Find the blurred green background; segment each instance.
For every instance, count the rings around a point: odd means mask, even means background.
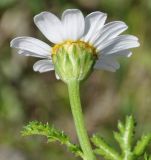
[[[95,132],[101,133],[112,145],[116,145],[112,137],[112,130],[116,130],[117,119],[124,119],[126,115],[133,114],[138,124],[136,128],[136,139],[143,133],[151,132],[151,44],[151,0],[0,0],[0,160],[48,160],[52,159],[56,160],[75,159],[66,149],[58,144],[47,144],[45,139],[37,137],[24,138],[20,136],[20,131],[25,124],[32,120],[37,120],[54,124],[56,127],[61,129],[71,136],[73,142],[77,142],[77,140],[71,114],[67,90],[66,86],[62,82],[55,79],[54,73],[50,72],[42,74],[33,72],[32,65],[38,59],[30,57],[24,57],[17,54],[17,52],[9,47],[9,43],[11,39],[17,36],[32,36],[48,42],[33,23],[33,16],[42,11],[50,11],[60,16],[63,11],[68,8],[79,8],[85,15],[89,13],[97,10],[108,13],[108,21],[115,20],[121,20],[126,22],[129,26],[127,33],[135,35],[139,37],[141,43],[141,47],[133,50],[133,56],[129,59],[121,59],[121,67],[116,73],[112,73],[105,71],[94,71],[87,81],[82,86],[81,90],[84,113],[88,131],[90,135]]]

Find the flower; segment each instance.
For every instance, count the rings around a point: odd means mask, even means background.
[[[95,57],[95,62],[93,66],[96,69],[102,69],[114,72],[120,67],[118,61],[118,57],[123,56],[130,57],[132,54],[129,49],[134,48],[139,46],[138,38],[132,35],[119,35],[123,32],[128,28],[124,22],[120,21],[115,21],[104,24],[108,15],[99,11],[93,12],[88,15],[84,18],[84,17],[81,11],[77,9],[66,9],[62,15],[61,20],[53,14],[49,12],[43,12],[35,16],[34,19],[35,24],[48,40],[55,44],[52,48],[51,46],[40,40],[30,37],[17,37],[11,41],[11,47],[19,49],[18,53],[26,56],[30,56],[37,57],[43,59],[36,62],[33,67],[34,71],[45,72],[50,71],[54,69],[53,55],[57,55],[57,51],[62,47],[67,48],[71,48],[68,46],[74,45],[74,47],[81,46],[91,50],[91,51]]]

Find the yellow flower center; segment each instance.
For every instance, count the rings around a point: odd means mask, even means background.
[[[81,47],[87,51],[91,52],[95,57],[97,57],[96,50],[97,49],[90,44],[80,40],[76,41],[68,40],[64,42],[59,44],[54,45],[54,47],[52,47],[52,52],[53,56],[55,54],[57,54],[58,50],[62,48],[69,50],[74,46],[76,46]]]

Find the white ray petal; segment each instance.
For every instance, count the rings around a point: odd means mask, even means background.
[[[118,69],[120,68],[120,64],[118,62],[118,58],[122,57],[123,56],[127,57],[127,58],[131,56],[132,54],[132,52],[128,50],[123,50],[118,52],[117,52],[113,54],[107,55],[102,55],[100,54],[99,58],[96,63],[94,67],[96,69],[100,69],[107,70],[113,72],[114,72]]]
[[[59,75],[55,72],[56,79],[59,80],[60,79]]]
[[[97,61],[94,67],[96,69],[101,69],[109,71],[114,72],[118,69],[120,68],[120,64],[118,62],[116,58],[118,57],[111,55],[107,55],[109,56],[103,56],[98,60]]]
[[[83,36],[84,32],[84,28],[85,24],[84,23],[84,19],[83,15],[81,11],[77,9],[68,9],[64,11],[62,15],[62,21],[64,28],[64,40],[77,40],[81,38]]]
[[[124,22],[120,21],[114,21],[109,23],[108,23],[105,25],[104,25],[103,29],[102,29],[100,34],[96,41],[95,42],[95,46],[97,46],[102,43],[104,43],[109,40],[114,38],[126,30],[128,27]]]
[[[92,13],[86,16],[85,21],[85,34],[83,38],[83,40],[87,42],[90,41],[88,42],[93,43],[95,39],[96,39],[98,35],[98,31],[100,31],[100,30],[103,26],[107,17],[107,14],[97,11],[96,12],[92,12]]]
[[[60,19],[53,14],[49,12],[43,12],[39,14],[34,17],[34,21],[36,25],[39,29],[44,35],[47,39],[54,43],[59,43],[63,41],[63,27],[61,22]]]
[[[140,45],[138,41],[138,38],[134,36],[130,35],[122,35],[117,37],[113,39],[112,39],[101,45],[97,48],[99,52],[100,50],[101,54],[105,55],[106,54],[112,54],[116,52],[123,51],[121,50],[126,50],[132,48],[138,47]]]
[[[48,58],[48,56],[41,55],[31,52],[24,50],[20,50],[19,49],[18,54],[26,56],[30,56],[40,58]],[[50,58],[51,60],[51,55]]]
[[[54,66],[52,62],[52,60],[40,60],[36,62],[33,66],[33,70],[35,71],[39,71],[40,73],[47,72],[53,70],[54,70]]]
[[[124,56],[128,58],[132,55],[132,52],[129,50],[122,50],[118,52],[113,53],[115,54],[110,54],[111,56],[118,57]],[[103,56],[101,55],[105,56],[107,56],[102,54],[100,53],[102,52],[98,53],[98,57],[101,58]]]
[[[128,58],[132,55],[132,52],[129,50],[124,50],[117,52],[111,55],[115,56],[114,55],[118,57],[120,56],[124,56]]]
[[[10,45],[12,48],[16,48],[20,50],[22,50],[18,52],[20,53],[19,54],[29,55],[28,56],[40,57],[44,58],[52,56],[51,55],[51,47],[42,41],[35,38],[29,37],[18,37],[14,39],[10,42]]]

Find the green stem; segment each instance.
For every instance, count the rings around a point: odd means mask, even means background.
[[[96,159],[93,153],[93,151],[91,147],[91,146],[86,129],[84,122],[83,115],[82,111],[80,98],[79,85],[80,85],[78,80],[77,82],[76,80],[74,81],[70,81],[68,84],[69,97],[70,99],[71,108],[73,116],[76,129],[77,134],[79,139],[80,144],[85,157],[85,160],[94,160]]]

